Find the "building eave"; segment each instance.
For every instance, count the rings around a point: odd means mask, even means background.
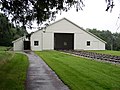
[[[82,30],[87,33],[94,37],[102,42],[106,44],[107,42],[103,40],[97,36],[86,30],[76,24],[69,20],[64,17],[64,18],[61,19],[49,25],[48,27],[53,25],[63,20],[65,20],[69,22]],[[32,33],[31,35],[39,31],[43,30],[44,29],[39,29],[41,30],[38,30]]]
[[[84,29],[76,24],[65,18],[62,18],[68,21],[69,22],[82,30],[91,35],[102,42],[106,44],[107,42],[98,37],[90,32]]]
[[[14,43],[22,39],[25,39],[26,36],[22,36],[24,37],[21,37],[11,42]]]

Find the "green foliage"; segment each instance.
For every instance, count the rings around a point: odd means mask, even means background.
[[[102,39],[107,42],[106,47],[107,50],[120,50],[120,33],[112,33],[108,30],[106,31],[102,30],[104,31],[100,31],[96,29],[89,29],[89,31]]]
[[[25,85],[24,87],[26,78],[26,73],[28,66],[28,61],[26,56],[25,55],[16,53],[17,54],[10,52],[5,52],[1,51],[3,52],[0,51],[0,89],[3,90],[23,90],[25,89]]]
[[[12,37],[11,36],[9,24],[8,19],[2,14],[0,14],[0,45],[2,45],[6,44],[6,46],[10,45],[11,39]]]
[[[22,22],[24,26],[26,24],[31,24],[31,21],[36,20],[37,20],[37,23],[40,24],[44,21],[49,20],[53,20],[55,18],[55,14],[62,11],[66,11],[67,12],[73,5],[76,9],[76,11],[83,10],[83,6],[85,6],[84,4],[84,0],[2,0],[0,1],[1,7],[1,11],[2,11],[7,15],[5,16],[12,15],[12,20],[18,22],[16,23]],[[113,1],[114,0],[105,0],[107,4],[107,8],[106,11],[111,10],[112,10],[113,6],[114,6]]]
[[[21,27],[16,26],[14,29],[12,26],[11,30],[13,38],[13,40],[20,38],[20,37],[28,34],[26,30]]]
[[[2,0],[1,3],[1,7],[2,5],[1,9],[6,15],[10,14],[13,15],[12,21],[13,20],[17,22],[17,23],[22,22],[24,26],[26,24],[27,24],[33,20],[37,20],[38,25],[39,24],[42,23],[42,22],[47,20],[52,19],[55,17],[55,14],[62,10],[64,11],[68,11],[73,5],[75,6],[77,11],[80,9],[82,9],[82,5],[83,7],[84,5],[82,0]]]
[[[115,33],[111,34],[113,35],[113,50],[119,50],[120,52],[120,33]]]
[[[115,65],[113,65],[109,63],[105,63],[92,60],[78,57],[62,53],[61,53],[57,51],[44,51],[40,52],[36,52],[39,56],[43,58],[43,59],[57,74],[62,80],[65,84],[69,86],[71,90],[119,90],[120,88],[120,67]]]
[[[23,29],[18,27],[14,27],[14,25],[9,22],[7,17],[5,15],[1,14],[0,15],[0,46],[8,46],[12,45],[12,41],[24,35],[25,34],[27,34],[27,31]]]

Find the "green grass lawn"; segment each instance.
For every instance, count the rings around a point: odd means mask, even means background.
[[[59,51],[44,51],[40,52],[36,52],[36,54],[37,54],[44,59],[44,60],[57,74],[62,80],[63,82],[69,86],[71,90],[120,90],[120,67],[115,65],[113,65],[109,63],[105,63],[92,60],[87,59],[74,56],[58,52]]]
[[[12,47],[10,47],[0,46],[0,51],[6,51]]]
[[[94,52],[104,54],[108,54],[118,56],[120,56],[120,51],[116,51],[106,50],[89,50],[89,52]]]
[[[10,52],[4,51],[0,51],[0,90],[24,90],[25,88],[26,73],[28,66],[28,59],[25,55],[17,53]]]

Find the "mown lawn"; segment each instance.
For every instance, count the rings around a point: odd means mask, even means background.
[[[28,66],[28,60],[26,56],[22,54],[10,52],[2,51],[0,51],[0,90],[24,90],[25,88],[26,73]]]
[[[10,47],[0,46],[0,51],[8,51],[6,50],[10,49]]]
[[[44,51],[40,52],[36,52],[36,54],[37,54],[44,59],[44,60],[57,74],[62,80],[63,82],[69,86],[71,90],[120,90],[120,67],[115,65],[113,65],[109,63],[105,63],[92,60],[87,59],[74,56],[58,52],[59,51]]]
[[[94,52],[103,54],[107,54],[111,55],[120,56],[120,51],[116,51],[108,50],[89,50],[89,52]]]

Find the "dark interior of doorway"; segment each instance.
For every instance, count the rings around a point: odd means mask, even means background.
[[[30,50],[30,41],[24,41],[24,50]]]
[[[72,33],[54,33],[54,49],[57,50],[73,50],[74,48],[74,34]]]

